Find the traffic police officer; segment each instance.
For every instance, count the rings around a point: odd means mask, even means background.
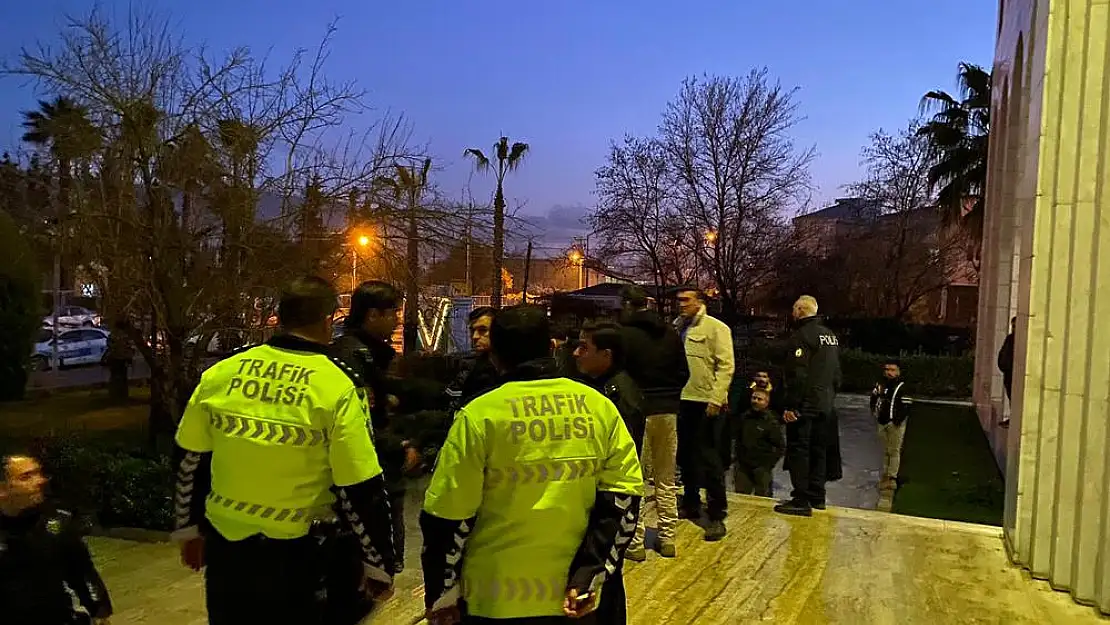
[[[787,436],[786,467],[790,473],[793,490],[790,500],[774,507],[776,512],[800,516],[811,516],[813,508],[825,509],[829,423],[832,418],[835,394],[840,374],[838,337],[817,318],[818,302],[812,297],[804,294],[793,305],[792,316],[797,326],[790,339],[783,410]]]
[[[635,445],[614,404],[595,389],[568,379],[551,377],[551,338],[545,311],[521,305],[497,312],[491,328],[492,357],[502,376],[500,386],[468,402],[456,415],[427,492],[421,522],[424,541],[422,560],[429,621],[436,625],[447,623],[549,623],[593,614],[604,581],[618,569],[634,533],[642,490],[642,476]]]
[[[176,439],[184,453],[178,473],[175,509],[183,560],[196,571],[206,564],[206,594],[209,622],[214,625],[252,623],[315,625],[323,621],[320,545],[311,531],[315,522],[329,517],[338,494],[343,514],[361,543],[368,593],[386,595],[392,587],[392,534],[385,486],[371,437],[367,395],[353,374],[326,354],[332,317],[337,306],[337,293],[325,280],[310,277],[297,279],[282,293],[278,314],[284,333],[215,364],[205,372],[182,417]]]

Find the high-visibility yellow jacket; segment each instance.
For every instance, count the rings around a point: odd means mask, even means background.
[[[425,554],[425,574],[431,607],[453,603],[461,595],[472,615],[495,618],[560,615],[573,561],[584,543],[592,511],[601,494],[613,495],[621,508],[622,532],[620,554],[634,530],[637,498],[642,495],[642,475],[635,444],[613,403],[596,390],[565,378],[512,381],[478,397],[459,410],[440,456],[425,499],[423,524],[427,541],[436,542],[429,529],[446,523],[454,529],[456,549],[446,549],[443,586],[429,579],[430,550]],[[616,549],[607,545],[597,567],[604,579],[603,566],[619,566],[619,556],[614,563],[606,560]],[[456,580],[460,556],[462,584]]]

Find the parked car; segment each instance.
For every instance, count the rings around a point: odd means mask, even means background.
[[[59,365],[63,367],[80,365],[101,363],[107,351],[109,332],[98,328],[78,328],[58,332],[57,347]],[[31,359],[32,370],[43,371],[50,369],[53,348],[52,347],[53,340],[52,331],[44,329],[34,347]]]
[[[59,327],[73,328],[74,327],[92,327],[101,325],[101,316],[93,311],[77,306],[66,306],[58,309],[58,323]],[[52,327],[53,321],[53,315],[43,318],[43,327]]]

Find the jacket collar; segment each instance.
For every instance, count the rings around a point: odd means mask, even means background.
[[[533,381],[534,380],[549,379],[557,377],[557,365],[554,358],[548,357],[528,361],[501,375],[501,382]]]
[[[323,354],[328,354],[328,346],[297,336],[290,334],[277,334],[269,339],[266,344],[274,348]]]
[[[374,359],[374,361],[387,368],[396,355],[396,353],[389,342],[374,337],[368,333],[361,329],[345,330],[344,336],[351,336],[355,338],[367,348]]]

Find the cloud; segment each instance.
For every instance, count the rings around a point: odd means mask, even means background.
[[[523,212],[517,215],[518,222],[515,229],[522,231],[510,238],[507,245],[510,249],[525,246],[529,235],[534,237],[536,247],[552,253],[564,250],[571,245],[575,237],[585,236],[591,230],[584,220],[591,209],[584,205],[554,205],[542,214],[529,213]]]

